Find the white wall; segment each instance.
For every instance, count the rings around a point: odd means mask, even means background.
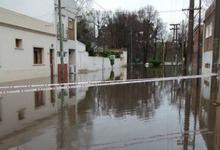
[[[87,70],[90,71],[95,71],[105,68],[103,69],[108,69],[112,68],[110,62],[109,58],[98,57],[94,57],[88,56],[88,53],[84,52],[80,52],[82,53],[78,53],[78,57],[77,62],[78,66],[77,66],[79,71]],[[113,67],[116,68],[118,68],[122,66],[121,64],[122,64],[120,60],[121,59],[115,59],[115,63]]]
[[[78,71],[95,71],[103,69],[104,66],[104,69],[110,69],[112,68],[110,62],[109,58],[98,57],[94,57],[88,56],[88,53],[84,51],[85,52],[81,51],[77,53],[77,63]],[[127,52],[123,52],[122,57],[120,58],[116,58],[115,61],[113,68],[119,68],[127,65]]]
[[[209,100],[211,97],[211,78],[205,78],[201,79],[201,87],[202,95],[204,99]]]
[[[122,66],[127,66],[127,58],[128,58],[126,50],[125,52],[124,50],[121,56],[121,61],[122,65],[121,63]]]
[[[213,51],[205,51],[207,52],[203,52],[203,56],[202,60],[203,58],[202,63],[202,73],[204,74],[208,74],[212,72],[212,65],[213,55]],[[206,64],[210,64],[210,68],[206,68],[205,65]]]
[[[6,27],[2,25],[0,25],[0,55],[1,53],[0,62],[0,82],[4,82],[18,80],[33,78],[50,76],[49,55],[49,51],[51,47],[52,49],[51,45],[55,45],[56,39],[56,38],[57,37],[44,34],[38,33],[11,27]],[[43,54],[43,65],[39,65],[37,66],[33,65],[33,47],[39,47],[44,49]],[[22,39],[22,49],[16,49],[15,46],[15,39],[17,38]]]
[[[2,117],[2,121],[0,121],[0,128],[5,130],[0,130],[0,139],[3,138],[1,142],[5,144],[0,144],[0,149],[7,149],[14,146],[19,145],[22,147],[25,145],[25,148],[30,149],[29,146],[27,137],[31,137],[34,138],[38,137],[40,140],[36,143],[31,144],[37,145],[42,141],[46,139],[39,134],[39,129],[44,129],[50,126],[57,125],[57,114],[60,109],[61,101],[58,97],[60,90],[56,90],[54,94],[55,94],[55,102],[51,103],[51,95],[50,91],[45,91],[44,94],[45,104],[40,107],[36,108],[35,105],[35,97],[33,92],[24,93],[16,94],[2,95],[0,102],[0,114]],[[69,90],[74,90],[75,96],[68,98],[69,95],[65,96],[64,105],[68,107],[74,106],[76,109],[77,105],[76,104],[83,100],[86,96],[86,93],[89,89],[85,87],[83,88],[71,89]],[[86,74],[77,74],[75,80],[72,81],[74,82],[97,80],[103,80],[102,70],[97,72],[93,72]],[[38,84],[39,82],[44,83],[50,83],[49,78],[39,79],[32,79],[28,81],[29,83]],[[120,71],[127,71],[118,67],[117,69],[114,69],[114,74],[116,78],[124,74]],[[25,110],[25,117],[22,121],[18,119],[18,111],[23,109]],[[104,80],[108,80],[111,73],[111,69],[106,71],[105,70]],[[18,84],[24,83],[22,81],[17,81],[9,84],[13,85]],[[50,149],[45,144],[42,149]],[[49,146],[57,144],[55,140],[53,144],[49,143]],[[64,89],[68,93],[69,89]],[[36,149],[40,147],[35,146]],[[13,134],[15,131],[17,134]]]
[[[102,70],[91,72],[84,74],[72,74],[70,77],[70,82],[77,82],[96,81],[109,80],[110,78],[112,69],[107,69],[103,72]],[[79,87],[81,88],[73,89],[69,89],[71,90],[75,90],[76,95],[72,98],[72,102],[74,100],[77,100],[78,103],[86,97],[86,93],[88,89],[88,87]],[[113,70],[114,74],[114,78],[116,77],[120,77],[121,80],[125,80],[127,79],[126,72],[127,74],[127,70],[124,68],[114,68]],[[115,79],[110,79],[113,80]]]

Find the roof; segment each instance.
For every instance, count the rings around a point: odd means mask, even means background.
[[[205,14],[205,20],[214,12],[216,4],[216,1],[214,0],[213,2],[206,11]]]
[[[199,28],[199,24],[197,24],[194,28],[194,33],[197,32]],[[201,24],[200,26],[201,30],[203,30],[203,26],[205,25]]]
[[[52,24],[48,22],[42,21],[38,19],[33,18],[29,16],[18,13],[4,8],[0,7],[0,24],[3,25],[11,26],[16,27],[33,31],[43,33],[43,34],[56,35],[55,28],[54,24]]]

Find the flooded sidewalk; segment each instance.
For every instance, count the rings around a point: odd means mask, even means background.
[[[220,119],[220,107],[218,107],[219,95],[218,88],[215,86],[218,81],[215,76],[211,78],[193,79],[188,79],[178,82],[177,80],[142,83],[96,87],[85,87],[59,90],[43,91],[3,95],[0,98],[0,150],[7,150],[82,150],[131,150],[135,149],[164,150],[174,150],[181,149],[188,150],[192,149],[197,150],[219,150],[220,146]],[[135,71],[132,73],[127,72],[129,78],[138,78]],[[121,79],[121,73],[116,73],[113,79]],[[145,70],[139,78],[143,78],[149,75]]]

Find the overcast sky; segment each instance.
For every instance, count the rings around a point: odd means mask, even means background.
[[[155,9],[162,13],[159,14],[164,21],[165,22],[169,24],[170,23],[175,23],[179,22],[187,16],[182,12],[181,11],[177,12],[171,12],[173,13],[168,12],[164,12],[164,11],[177,10],[181,10],[184,8],[185,8],[189,7],[188,0],[95,0],[97,3],[98,4],[94,3],[94,7],[98,9],[101,9],[99,5],[100,5],[106,9],[109,10],[121,9],[132,10],[136,10],[142,7],[144,7],[148,5],[151,5],[155,7]]]
[[[188,0],[95,0],[95,2],[93,6],[94,8],[102,10],[101,5],[104,9],[109,10],[122,9],[131,10],[135,10],[141,7],[148,6],[146,5],[151,5],[155,7],[160,13],[161,11],[160,15],[164,22],[168,23],[167,24],[171,23],[175,23],[179,22],[186,17],[183,12],[179,11],[180,12],[165,12],[163,11],[176,10],[181,10],[188,7]],[[32,16],[32,17],[36,17],[50,22],[53,14],[53,0],[0,0],[0,6],[6,8]]]
[[[50,21],[51,23],[53,16],[52,18],[54,7],[54,0],[0,0],[0,7],[2,7],[16,11],[27,15],[41,19],[46,21]]]

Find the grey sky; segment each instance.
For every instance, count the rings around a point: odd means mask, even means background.
[[[160,17],[167,23],[175,23],[179,22],[183,19],[187,17],[186,16],[182,11],[169,13],[163,11],[174,10],[181,10],[188,7],[188,0],[94,0],[98,3],[93,6],[98,9],[101,9],[99,5],[103,6],[105,9],[110,10],[121,9],[132,10],[136,10],[140,8],[145,6],[150,5],[154,6],[160,13]]]
[[[162,12],[160,11],[175,10],[180,10],[183,8],[187,8],[188,6],[188,0],[95,0],[95,1],[106,9],[109,10],[122,9],[131,10],[135,10],[141,7],[143,7],[149,5],[153,5],[160,13],[161,18],[167,23],[174,23],[179,22],[186,17],[183,12],[173,12],[175,13]],[[51,20],[53,13],[53,0],[0,0],[0,6],[6,8],[19,12],[48,21],[53,21]],[[96,4],[94,4],[94,7],[98,9],[102,9]]]
[[[54,0],[0,0],[0,7],[2,7],[16,11],[27,15],[41,19],[47,21],[51,22],[53,18],[52,16],[53,14]]]

